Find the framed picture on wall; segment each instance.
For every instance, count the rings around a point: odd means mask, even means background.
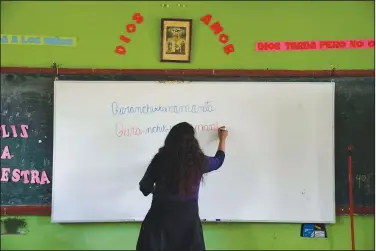
[[[189,63],[191,54],[191,45],[192,23],[192,19],[169,19],[165,18],[161,20],[161,55],[160,62],[176,62]]]

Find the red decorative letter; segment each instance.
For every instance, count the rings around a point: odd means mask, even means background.
[[[257,48],[259,51],[270,50],[280,50],[280,42],[269,42],[271,43],[265,42],[258,42],[257,44]],[[295,46],[294,48],[295,44],[292,42],[285,42],[286,46],[287,46],[287,50],[294,50]]]
[[[115,53],[122,55],[125,55],[126,51],[126,49],[122,46],[118,45],[120,46],[116,46],[115,51]]]
[[[143,21],[143,16],[139,13],[135,13],[132,18],[135,22],[136,21],[137,24],[141,24]]]
[[[204,24],[208,25],[210,22],[212,18],[213,17],[209,14],[208,14],[204,16],[200,19]]]
[[[132,33],[136,31],[136,25],[134,24],[128,24],[126,27],[126,29],[128,33]]]
[[[226,44],[227,43],[229,39],[228,35],[224,34],[221,34],[219,37],[219,41],[224,44]]]
[[[214,33],[216,35],[223,31],[223,28],[219,22],[218,21],[214,23],[210,26],[210,28]]]
[[[229,44],[225,46],[224,47],[224,52],[228,55],[233,52],[235,51],[233,44]]]
[[[129,43],[130,41],[131,40],[127,37],[123,35],[121,35],[120,37],[120,41],[121,40],[126,43]]]
[[[374,42],[375,44],[374,40],[369,40],[368,43],[368,47],[372,48],[376,46],[375,45]]]
[[[359,48],[363,46],[365,44],[361,41],[357,40],[351,40],[350,43],[350,48],[357,48],[357,47]]]

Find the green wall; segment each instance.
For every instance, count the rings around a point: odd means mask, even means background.
[[[369,39],[374,37],[374,21],[373,2],[354,1],[350,2],[309,1],[305,2],[233,2],[109,2],[17,2],[1,2],[1,30],[3,34],[30,35],[55,35],[79,38],[77,47],[32,46],[24,45],[1,45],[1,65],[8,66],[48,67],[54,62],[69,68],[111,68],[154,69],[172,68],[201,69],[292,69],[304,70],[329,69],[333,67],[339,69],[374,69],[373,50],[368,49],[354,50],[255,52],[254,43],[258,41]],[[337,217],[337,224],[328,226],[328,239],[309,239],[300,237],[300,224],[255,224],[247,223],[237,224],[231,223],[205,224],[204,229],[208,249],[322,249],[328,250],[351,249],[350,238],[350,226],[348,217]],[[29,232],[24,235],[15,236],[9,235],[1,236],[1,249],[134,249],[140,224],[86,224],[68,225],[50,224],[50,217],[26,217]],[[192,62],[188,64],[159,63],[160,18],[168,17],[185,18],[193,18],[193,27]],[[374,216],[356,216],[355,227],[357,249],[374,249]],[[210,13],[214,20],[220,20],[237,52],[226,56],[220,44],[209,28],[200,22],[200,17]],[[119,44],[119,35],[124,33],[125,25],[131,21],[132,15],[139,11],[145,18],[144,23],[137,26],[137,31],[130,36],[132,42],[126,45],[127,53],[124,57],[114,53],[115,46]]]
[[[74,48],[52,47],[47,46],[7,45],[2,46],[1,64],[9,66],[25,66],[48,67],[54,61],[68,68],[150,68],[174,68],[245,69],[330,69],[334,67],[338,69],[374,69],[373,53],[371,49],[314,51],[255,52],[255,42],[259,41],[369,39],[374,38],[374,25],[373,2],[351,1],[307,1],[297,1],[237,2],[231,1],[218,3],[208,2],[89,2],[38,2],[34,1],[24,2],[2,2],[1,15],[1,30],[4,34],[69,36],[78,38],[78,46]],[[166,17],[189,18],[193,19],[192,64],[159,63],[160,29],[160,19]],[[227,55],[223,52],[223,47],[210,29],[200,21],[200,17],[210,13],[214,20],[220,21],[236,50],[233,54]],[[137,26],[137,31],[130,35],[131,41],[126,47],[128,52],[124,57],[114,53],[115,46],[119,44],[119,36],[125,32],[125,26],[132,21],[132,16],[137,11],[145,17],[144,23]],[[164,8],[161,3],[170,5]]]
[[[338,217],[336,225],[328,226],[328,239],[317,239],[303,238],[299,237],[300,231],[300,226],[296,224],[265,224],[233,223],[231,224],[223,223],[204,224],[204,232],[208,249],[231,250],[282,250],[286,249],[313,250],[341,250],[351,249],[350,234],[350,226],[348,217]],[[67,224],[63,225],[55,224],[50,224],[50,217],[27,217],[29,233],[23,236],[10,235],[1,237],[1,249],[70,249],[93,250],[105,249],[110,250],[114,249],[123,250],[134,250],[136,243],[140,225],[135,223],[124,224],[120,223],[116,224],[112,223],[104,224]],[[374,249],[374,221],[373,217],[364,217],[358,216],[355,222],[357,249]]]

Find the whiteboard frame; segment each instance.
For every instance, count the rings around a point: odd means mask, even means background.
[[[302,84],[306,83],[319,84],[330,84],[332,87],[332,112],[332,134],[333,156],[333,166],[332,170],[333,174],[333,184],[332,188],[334,201],[332,210],[333,214],[333,221],[317,221],[313,223],[336,224],[336,215],[335,192],[335,83],[333,80],[330,82],[302,82]],[[125,222],[141,222],[145,219],[110,220],[102,221],[103,220],[77,221],[70,221],[54,220],[54,208],[55,194],[53,191],[55,186],[53,181],[52,184],[51,209],[51,222],[54,223],[109,223],[118,222],[116,223]],[[201,219],[201,222],[234,223],[264,223],[287,224],[299,224],[306,223],[308,222],[296,221],[283,222],[281,221],[254,220],[250,220],[210,219]],[[75,80],[54,80],[54,100],[53,113],[53,153],[55,152],[56,147],[55,143],[56,123],[56,116],[55,107],[57,95],[56,88],[56,82],[74,82]],[[88,81],[76,80],[81,82],[154,82],[157,84],[161,84],[160,81],[111,81],[107,80],[101,81]],[[290,83],[300,83],[298,82],[277,82],[263,81],[257,82],[254,81],[250,82],[246,82],[250,84],[264,82],[265,84]],[[57,155],[53,154],[53,159],[52,176],[55,172],[55,168],[56,156]],[[197,81],[185,82],[184,80],[183,84],[198,84],[204,81]],[[234,84],[239,83],[246,83],[244,82],[233,82]],[[223,84],[222,80],[218,82]],[[217,82],[213,82],[214,85]]]

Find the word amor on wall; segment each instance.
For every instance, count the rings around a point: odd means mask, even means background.
[[[26,184],[30,183],[33,184],[38,184],[42,185],[51,183],[45,171],[40,172],[37,170],[23,170],[16,168],[12,170],[9,168],[5,168],[1,167],[1,182],[19,182],[21,181]],[[29,138],[28,130],[30,126],[22,124],[20,125],[1,125],[0,130],[0,134],[1,138],[17,138],[19,137],[25,139]],[[5,145],[1,152],[1,160],[2,164],[16,156],[12,155],[9,146]]]
[[[213,31],[214,35],[219,35],[218,38],[218,39],[220,43],[224,44],[224,48],[223,46],[224,52],[228,55],[234,52],[235,50],[234,46],[232,43],[228,43],[229,41],[229,37],[226,33],[222,32],[224,31],[224,29],[220,23],[219,21],[214,21],[216,22],[211,23],[212,17],[212,15],[208,14],[200,18],[200,20],[206,25],[209,26],[210,23],[210,29]]]

